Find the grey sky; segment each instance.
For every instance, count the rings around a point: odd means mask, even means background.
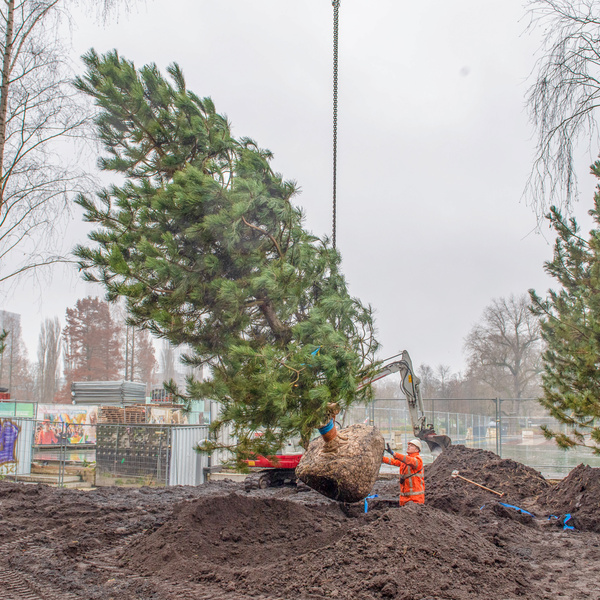
[[[341,0],[338,141],[338,202],[337,243],[352,293],[375,307],[383,358],[407,348],[415,364],[449,365],[453,371],[464,370],[463,339],[493,298],[524,293],[531,287],[543,292],[551,283],[542,270],[543,261],[551,257],[549,238],[533,233],[536,218],[521,198],[532,159],[533,142],[523,103],[539,40],[525,32],[527,20],[522,0],[470,0],[403,2],[396,0]],[[318,235],[331,235],[332,111],[332,8],[330,0],[148,0],[103,29],[84,14],[77,17],[73,43],[75,58],[91,47],[102,53],[114,48],[138,66],[154,61],[162,70],[172,61],[180,63],[192,91],[213,99],[219,112],[229,116],[235,136],[249,136],[275,153],[274,167],[286,178],[296,180],[303,190],[295,201],[305,209],[308,228]],[[57,271],[52,285],[44,285],[44,302],[31,302],[39,287],[23,281],[2,306],[22,314],[25,339],[33,359],[41,318],[58,315],[64,323],[64,309],[89,292],[85,286]],[[586,173],[591,157],[581,156],[582,215],[590,207],[594,182]],[[74,241],[83,239],[84,228],[74,220],[71,227]]]

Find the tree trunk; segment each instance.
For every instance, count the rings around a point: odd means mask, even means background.
[[[4,151],[6,140],[6,134],[9,86],[10,70],[10,65],[12,57],[13,46],[14,8],[15,0],[8,0],[6,24],[6,33],[4,42],[3,57],[2,76],[0,86],[0,207],[3,203],[3,184],[4,172],[3,168],[4,156]]]

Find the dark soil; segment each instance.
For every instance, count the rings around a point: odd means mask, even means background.
[[[408,600],[501,600],[600,599],[600,470],[580,465],[558,484],[549,483],[537,472],[511,460],[503,460],[489,452],[452,446],[426,468],[426,504],[398,507],[398,479],[377,479],[365,514],[364,502],[349,504],[335,502],[305,486],[245,491],[242,483],[227,481],[192,487],[124,489],[106,488],[84,491],[0,482],[0,589],[2,600],[74,599],[131,600],[234,600],[385,599]],[[464,477],[499,493],[490,492],[451,474],[457,470]],[[572,529],[563,528],[566,514],[571,514]]]

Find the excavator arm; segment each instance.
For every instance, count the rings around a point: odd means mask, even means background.
[[[406,350],[401,353],[401,359],[383,366],[374,376],[361,383],[357,389],[361,389],[393,373],[400,373],[400,386],[406,397],[414,435],[426,442],[432,454],[437,455],[453,443],[447,435],[436,434],[432,424],[427,423],[420,390],[420,380],[415,374],[409,354]]]

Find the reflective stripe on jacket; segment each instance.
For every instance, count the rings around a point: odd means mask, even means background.
[[[400,493],[399,502],[401,506],[411,501],[417,503],[425,503],[425,491],[423,465],[423,461],[419,452],[406,454],[394,453],[393,457],[389,458],[385,456],[381,459],[384,463],[393,465],[399,467],[399,475],[405,477],[404,482],[400,481]]]

